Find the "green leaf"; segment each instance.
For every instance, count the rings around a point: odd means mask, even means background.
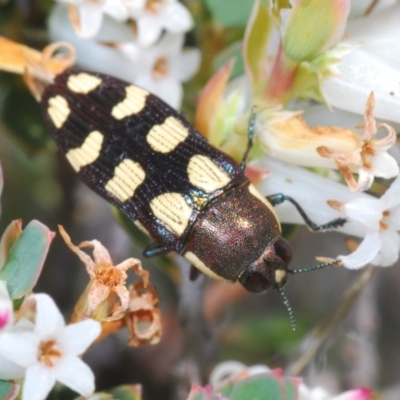
[[[340,38],[345,30],[349,9],[349,2],[346,0],[321,0],[317,1],[305,0],[298,0],[295,4],[292,10],[287,12],[288,21],[286,31],[283,39],[285,55],[291,60],[297,62],[306,61],[310,61],[337,42]]]
[[[141,385],[121,385],[111,390],[110,392],[115,399],[122,400],[141,400],[142,398],[142,390]]]
[[[298,398],[298,387],[300,383],[300,378],[285,378],[284,381],[284,385],[286,393],[286,396],[287,400],[297,400]]]
[[[214,69],[217,70],[223,66],[227,62],[231,59],[235,60],[232,71],[230,75],[230,79],[233,79],[243,74],[244,72],[244,64],[242,48],[243,45],[241,41],[240,42],[236,42],[229,46],[221,52],[217,56],[214,61]]]
[[[8,381],[0,380],[0,399],[3,400],[12,400],[16,398],[19,392],[20,386],[16,382],[12,381]]]
[[[219,391],[217,391],[233,400],[287,400],[286,391],[283,385],[282,379],[271,374],[262,374],[251,376],[247,378],[236,381],[228,385]]]
[[[208,8],[214,19],[216,19],[219,23],[225,27],[245,27],[250,16],[254,0],[206,0],[206,4]]]
[[[6,280],[11,299],[17,299],[23,296],[34,287],[40,274],[42,268],[52,239],[55,235],[47,227],[38,221],[33,220],[26,227],[19,238],[15,243],[10,250],[9,256],[0,272],[0,279]]]
[[[270,44],[276,40],[276,27],[274,23],[272,15],[269,8],[265,8],[259,1],[255,1],[252,13],[251,18],[246,29],[243,46],[244,61],[249,81],[253,91],[253,97],[262,91],[269,78],[265,75],[265,71],[270,70],[270,64],[273,63],[276,56],[271,50],[277,47]]]

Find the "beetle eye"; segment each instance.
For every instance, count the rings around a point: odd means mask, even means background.
[[[268,279],[260,273],[256,271],[250,271],[247,269],[240,275],[239,282],[244,286],[247,291],[254,293],[260,293],[264,292],[269,289],[271,285]]]
[[[282,239],[281,237],[276,240],[274,244],[274,248],[276,255],[280,258],[285,262],[286,266],[290,263],[291,260],[293,255],[291,247],[287,241],[283,238]]]

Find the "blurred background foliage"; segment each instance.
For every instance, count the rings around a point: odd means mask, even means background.
[[[110,337],[93,348],[86,358],[96,375],[97,391],[125,383],[143,383],[145,399],[171,399],[179,397],[180,390],[187,390],[187,382],[199,378],[206,382],[211,368],[220,361],[234,359],[250,365],[259,363],[290,368],[300,356],[302,339],[334,307],[343,292],[360,273],[334,269],[293,277],[284,291],[291,301],[299,329],[293,332],[279,293],[273,291],[259,296],[250,296],[234,285],[223,285],[204,278],[191,284],[187,279],[189,268],[182,260],[165,258],[152,261],[143,260],[160,295],[165,331],[160,344],[132,349],[126,348],[126,338],[121,334]],[[14,219],[22,218],[25,224],[36,218],[55,231],[58,224],[63,224],[75,244],[83,240],[98,239],[107,247],[116,263],[128,257],[141,257],[141,246],[144,239],[138,237],[131,224],[81,183],[57,149],[44,127],[39,106],[32,97],[19,76],[0,72],[0,158],[3,168],[5,185],[2,200],[0,232]],[[400,290],[399,268],[380,269],[349,313],[322,347],[302,374],[310,385],[323,384],[333,392],[364,385],[395,390],[400,376],[400,347],[398,343]],[[231,56],[240,53],[240,43],[253,2],[241,0],[185,0],[186,5],[196,20],[195,29],[187,37],[188,44],[198,47],[202,53],[202,64],[196,77],[185,86],[184,112],[193,122],[196,100],[201,89],[216,69]],[[63,311],[67,319],[87,280],[83,266],[57,235],[53,243],[41,277],[35,291],[49,293]],[[54,4],[52,0],[0,0],[0,35],[41,50],[48,42],[46,21]],[[313,265],[317,254],[344,252],[343,237],[334,233],[314,235],[302,228],[291,239],[294,251],[293,265],[300,268]],[[244,70],[239,58],[232,75],[238,75]],[[373,331],[365,326],[366,321],[374,321]],[[373,359],[365,359],[364,354],[373,354]]]

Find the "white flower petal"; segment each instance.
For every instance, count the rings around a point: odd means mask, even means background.
[[[384,60],[374,54],[360,47],[343,57],[343,61],[338,65],[339,75],[335,77],[326,78],[322,83],[321,90],[328,103],[335,107],[360,114],[364,114],[365,102],[371,91],[374,91],[376,103],[374,114],[376,117],[391,121],[400,122],[400,99],[398,87],[398,83],[400,80],[400,70],[391,66]]]
[[[44,400],[55,384],[56,381],[53,368],[49,368],[40,363],[36,363],[27,369],[23,389],[22,400]]]
[[[64,330],[65,324],[63,317],[60,312],[52,298],[46,294],[37,294],[34,295],[36,302],[36,322],[35,326],[34,331],[42,340],[54,339]]]
[[[106,14],[110,15],[110,16],[118,21],[123,21],[127,20],[129,16],[128,11],[128,9],[126,5],[123,1],[119,0],[107,0],[105,5],[103,9]]]
[[[368,227],[368,228],[378,230],[379,228],[379,223],[382,217],[382,213],[384,210],[383,205],[380,200],[376,199],[371,196],[368,198],[362,197],[355,199],[349,201],[344,204],[343,210],[346,215],[350,218],[358,221],[362,223]]]
[[[182,99],[183,95],[183,91],[182,86],[174,77],[170,76],[163,79],[158,80],[154,80],[148,75],[141,75],[136,79],[135,83],[140,86],[148,90],[162,99],[174,108],[179,109]]]
[[[399,206],[389,210],[390,213],[389,216],[388,216],[384,218],[384,222],[387,222],[389,225],[389,229],[393,230],[400,231],[400,208]]]
[[[184,82],[188,81],[190,79],[195,75],[199,68],[201,59],[201,54],[200,50],[196,49],[184,49],[182,53],[177,57],[171,59],[170,66],[171,74],[175,76],[179,81]]]
[[[138,39],[138,43],[142,46],[146,47],[151,45],[155,43],[160,36],[162,31],[162,27],[159,23],[157,19],[149,16],[144,17],[137,20]]]
[[[181,33],[185,32],[189,30],[193,27],[193,20],[188,10],[182,4],[178,2],[174,2],[166,5],[163,11],[163,17],[164,27],[169,31],[176,33]]]
[[[280,193],[290,196],[297,201],[313,221],[322,224],[339,217],[345,217],[344,213],[338,212],[327,204],[327,200],[336,200],[343,203],[351,199],[364,198],[370,198],[366,194],[352,192],[344,185],[300,167],[289,165],[270,157],[257,161],[256,165],[271,171],[271,175],[258,185],[259,189],[264,195],[269,195]],[[281,222],[286,223],[304,224],[304,221],[293,205],[288,202],[275,207]],[[338,231],[357,236],[364,237],[367,230],[362,224],[355,221],[350,221],[342,227],[337,229]]]
[[[40,338],[32,332],[12,333],[5,332],[1,334],[0,345],[0,355],[14,362],[21,367],[28,367],[37,361],[38,349],[40,342]]]
[[[400,247],[400,234],[394,230],[388,229],[389,230],[384,230],[380,232],[381,248],[380,247],[379,257],[375,260],[373,260],[372,264],[384,267],[391,266],[397,261],[399,257]]]
[[[356,191],[364,191],[369,189],[372,184],[374,180],[374,176],[372,171],[361,168],[358,171],[359,176],[358,178]]]
[[[100,29],[103,19],[103,12],[102,7],[96,4],[90,3],[85,3],[77,7],[80,21],[80,30],[76,33],[82,38],[86,38],[86,39],[94,37]]]
[[[399,174],[399,167],[395,159],[390,155],[386,152],[379,152],[372,158],[373,166],[373,171],[372,171],[375,176],[380,177],[387,179],[393,178]]]
[[[56,371],[56,377],[58,381],[79,393],[83,396],[86,397],[90,396],[94,391],[95,387],[94,382],[94,375],[90,368],[83,362],[80,358],[68,355],[64,357],[55,367]]]
[[[400,205],[400,177],[399,175],[392,183],[385,193],[381,196],[380,201],[382,201],[386,209],[386,210],[390,210]]]
[[[65,330],[61,336],[58,341],[63,352],[65,352],[71,355],[75,355],[77,356],[81,355],[100,334],[101,332],[101,324],[97,321],[90,319],[83,321],[66,326]]]
[[[370,231],[358,247],[354,252],[347,256],[339,256],[338,259],[340,259],[345,267],[349,269],[358,269],[363,267],[372,261],[378,253],[381,247],[381,241],[379,231]]]
[[[10,360],[6,358],[5,358],[0,355],[0,379],[6,380],[23,378],[25,375],[25,368],[22,367],[16,364]],[[2,340],[0,335],[0,341]]]

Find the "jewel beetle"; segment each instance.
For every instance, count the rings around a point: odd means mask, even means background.
[[[323,225],[314,224],[295,200],[281,193],[264,197],[251,183],[245,175],[247,157],[253,141],[255,113],[250,117],[248,145],[240,164],[223,152],[214,147],[178,112],[144,89],[107,75],[76,69],[66,69],[45,87],[41,99],[41,106],[46,124],[55,141],[81,179],[98,194],[117,207],[155,242],[143,251],[145,256],[149,257],[174,251],[184,257],[199,270],[212,278],[233,282],[239,281],[249,292],[260,293],[273,286],[281,290],[289,273],[299,272],[287,269],[293,255],[289,245],[281,236],[281,228],[274,206],[289,200],[297,209],[311,230],[320,231],[343,225],[347,220],[339,218]],[[307,270],[331,265],[326,263]],[[285,303],[291,313],[286,297]]]

